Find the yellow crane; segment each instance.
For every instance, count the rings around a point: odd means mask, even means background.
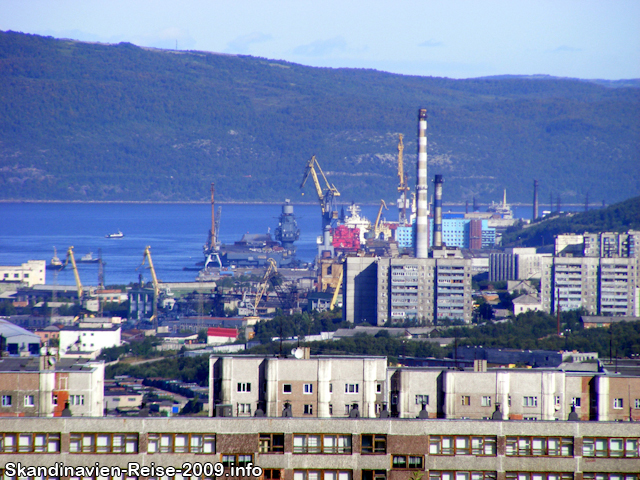
[[[388,210],[386,203],[382,198],[379,210],[376,219],[374,227],[374,231],[376,235],[376,239],[377,238],[379,225],[382,212],[383,208],[387,210]]]
[[[268,258],[267,261],[269,265],[266,270],[261,284],[259,285],[257,294],[256,295],[254,303],[254,315],[257,315],[258,306],[262,298],[266,292],[268,288],[269,281],[273,275],[277,273],[276,261],[271,258]]]
[[[398,171],[399,183],[398,190],[400,193],[400,197],[401,205],[400,210],[399,223],[402,225],[406,224],[407,220],[406,211],[407,197],[407,193],[410,189],[407,184],[407,177],[404,173],[403,160],[403,152],[404,148],[403,141],[403,135],[399,133],[398,154]]]
[[[337,301],[338,296],[342,288],[343,276],[343,266],[341,263],[340,268],[340,272],[337,284],[334,291],[330,305],[329,310],[333,310]]]
[[[340,193],[334,185],[328,181],[317,160],[314,154],[307,164],[300,187],[302,189],[310,175],[313,179],[314,184],[318,198],[321,207],[323,223],[322,228],[330,224],[332,219],[336,219],[338,215],[337,209],[335,209],[334,198],[340,196]],[[316,168],[322,177],[326,186],[323,191],[319,179]]]
[[[159,294],[159,282],[157,278],[150,251],[150,246],[147,246],[144,251],[142,265],[141,263],[140,267],[144,266],[146,260],[148,260],[149,268],[151,272],[154,290],[153,307],[153,313],[150,322],[157,322],[157,305]]]
[[[78,300],[82,303],[83,291],[83,287],[81,283],[73,251],[74,247],[70,246],[67,251],[67,255],[64,266],[68,264],[70,259],[73,268],[75,280],[77,288],[78,296]]]

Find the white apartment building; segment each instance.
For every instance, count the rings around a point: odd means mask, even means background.
[[[105,348],[117,346],[121,345],[121,326],[109,323],[82,323],[76,326],[67,326],[62,329],[59,334],[61,354],[77,354],[82,352],[89,353],[98,352]]]
[[[26,284],[26,286],[31,287],[35,285],[44,285],[46,278],[46,261],[42,260],[31,260],[19,266],[0,266],[0,282],[14,282]]]

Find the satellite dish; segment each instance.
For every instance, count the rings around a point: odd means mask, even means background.
[[[294,355],[296,359],[302,359],[304,355],[304,353],[302,349],[298,348],[297,347],[294,351]]]

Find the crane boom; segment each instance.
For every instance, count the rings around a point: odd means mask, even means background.
[[[382,198],[380,206],[376,219],[374,227],[375,230],[377,231],[379,224],[383,208],[384,206],[384,209],[388,210],[388,208],[385,201]]]
[[[398,191],[403,192],[405,189],[406,185],[403,167],[403,152],[404,148],[403,143],[403,135],[399,133],[398,155],[398,168],[399,184]]]
[[[334,212],[334,198],[340,196],[340,193],[334,184],[330,183],[327,178],[314,155],[307,164],[300,187],[302,189],[310,175],[313,179],[314,184],[320,205],[323,219],[323,228],[330,223],[333,218],[337,218],[337,210]],[[320,181],[316,169],[320,174],[325,184],[324,191]]]
[[[83,291],[83,287],[81,283],[73,251],[74,247],[70,246],[67,252],[67,257],[64,265],[66,266],[70,259],[73,268],[75,280],[77,288],[78,295],[78,299],[82,301]]]
[[[269,265],[268,266],[264,276],[261,284],[258,289],[254,303],[254,315],[257,315],[257,311],[259,303],[266,292],[268,288],[268,284],[270,279],[273,275],[277,273],[276,262],[272,258],[268,258],[267,261]]]
[[[153,307],[153,313],[150,321],[154,323],[157,319],[157,305],[159,294],[159,284],[151,256],[150,250],[150,246],[147,246],[144,251],[141,267],[145,264],[145,260],[148,260],[149,266],[152,276],[154,290]]]
[[[333,310],[335,306],[339,293],[342,287],[344,269],[343,265],[340,265],[340,272],[337,285],[333,294],[329,309],[329,310]]]

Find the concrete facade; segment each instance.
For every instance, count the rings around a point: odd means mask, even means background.
[[[505,480],[523,478],[590,480],[590,478],[638,480],[638,445],[640,426],[630,423],[595,422],[520,422],[372,419],[318,421],[299,418],[275,419],[104,418],[100,419],[68,418],[64,419],[0,419],[0,430],[5,441],[0,456],[7,476],[11,478],[16,463],[32,466],[52,467],[57,463],[70,467],[82,466],[121,467],[124,475],[108,472],[111,477],[161,478],[165,472],[125,471],[130,463],[147,466],[180,468],[184,464],[221,464],[220,477],[236,478],[229,465],[261,468],[238,476],[290,480],[309,479],[364,480],[407,480],[423,477],[434,479],[486,479]],[[304,440],[321,441],[317,450],[298,448]],[[57,478],[83,477],[82,472],[58,472]],[[42,438],[49,440],[45,449],[27,441]],[[19,434],[25,441],[20,451],[12,446]],[[337,437],[344,440],[342,448],[329,448]]]
[[[378,276],[377,272],[376,257],[347,257],[343,265],[344,270],[343,279],[343,320],[353,323],[369,322],[376,323],[376,297]]]
[[[63,328],[60,332],[59,337],[61,354],[81,352],[98,352],[105,348],[121,345],[121,327],[109,324],[102,326],[87,326],[84,328],[81,326],[68,326]]]
[[[44,285],[46,277],[46,261],[42,260],[31,260],[26,263],[24,263],[19,266],[0,266],[0,282],[13,282],[25,284],[28,287],[32,287],[35,285]]]

